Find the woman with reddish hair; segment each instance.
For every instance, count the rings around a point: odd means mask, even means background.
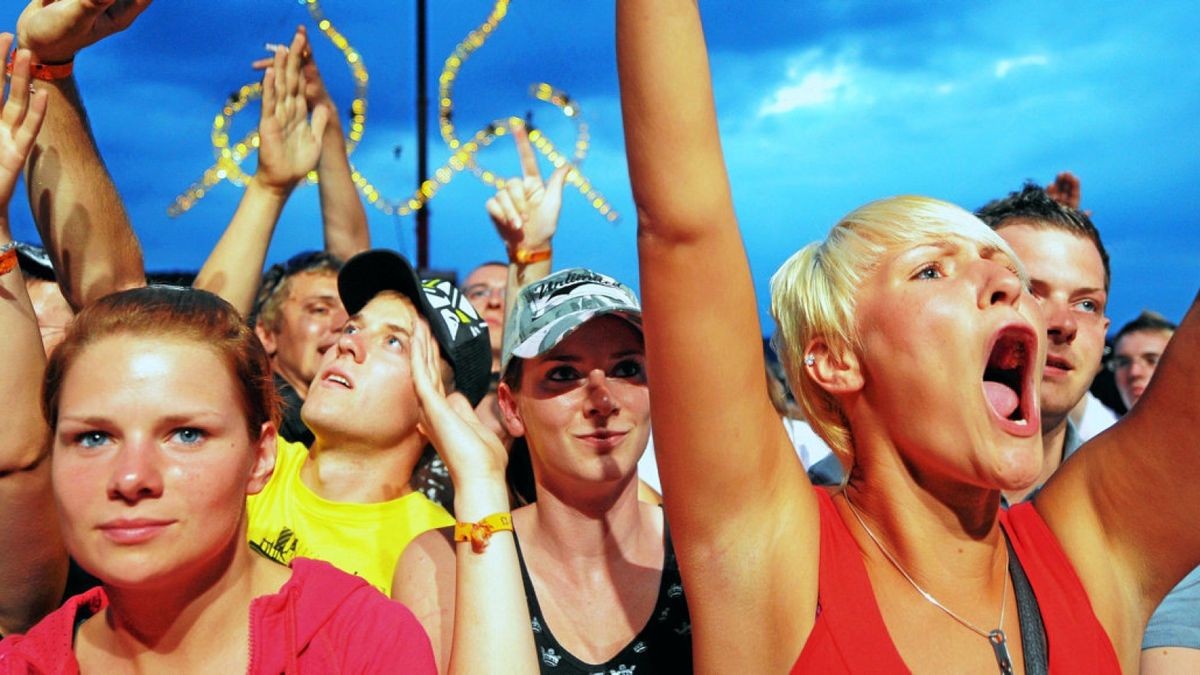
[[[395,668],[405,672],[429,672],[434,668],[427,636],[408,610],[382,596],[365,582],[322,562],[297,560],[290,569],[257,555],[246,544],[246,496],[260,490],[273,471],[278,404],[267,356],[257,338],[228,303],[204,291],[150,286],[107,296],[80,312],[47,366],[41,406],[52,437],[52,486],[66,548],[79,565],[100,579],[103,585],[73,598],[23,636],[12,636],[0,644],[0,662],[56,672],[61,668],[107,673],[133,667],[145,671],[208,669],[226,672],[376,672]]]

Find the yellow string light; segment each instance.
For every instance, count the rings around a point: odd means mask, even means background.
[[[459,137],[452,121],[454,81],[466,60],[485,43],[507,14],[509,0],[497,0],[485,22],[467,35],[447,58],[439,78],[439,131],[453,155],[405,200],[390,201],[358,170],[351,164],[351,179],[368,203],[389,215],[408,215],[424,206],[459,172],[469,171],[485,183],[498,189],[504,187],[505,179],[476,163],[476,155],[498,138],[525,124],[520,118],[510,117],[493,121],[464,142]],[[169,215],[176,216],[188,210],[212,187],[223,179],[243,187],[250,178],[239,165],[259,142],[257,131],[253,130],[231,146],[229,136],[232,118],[251,102],[261,97],[261,84],[251,83],[239,88],[214,119],[211,137],[216,162],[204,171],[202,177],[177,197],[168,210]],[[586,157],[589,145],[588,129],[580,114],[579,106],[564,92],[546,83],[536,83],[529,89],[532,96],[555,107],[574,123],[577,133],[571,158],[560,152],[548,138],[537,129],[529,130],[531,145],[556,168],[568,163],[572,165],[566,181],[584,196],[589,205],[610,221],[616,221],[619,215],[576,166]],[[368,73],[358,53],[323,14],[317,0],[299,0],[306,6],[321,32],[341,51],[354,79],[355,91],[346,151],[349,156],[361,139],[366,123]],[[315,170],[308,175],[308,182],[318,182]]]

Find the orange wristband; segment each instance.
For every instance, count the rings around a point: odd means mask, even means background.
[[[74,62],[73,60],[62,64],[57,64],[31,63],[30,70],[30,74],[33,79],[45,81],[55,81],[64,79],[72,75]],[[14,66],[14,58],[16,53],[15,51],[9,56],[5,71],[7,75],[11,77]]]
[[[6,275],[14,270],[18,264],[17,251],[15,247],[15,243],[11,242],[0,247],[0,276]]]
[[[515,262],[523,265],[550,260],[552,256],[552,250],[549,246],[545,248],[531,251],[520,249],[516,249],[513,256]]]
[[[482,553],[487,547],[493,533],[500,531],[514,531],[510,512],[502,512],[490,515],[475,523],[459,522],[455,523],[454,540],[458,542],[471,541],[472,549],[475,553]]]

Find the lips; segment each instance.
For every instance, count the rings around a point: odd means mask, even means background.
[[[160,535],[177,521],[167,519],[153,519],[140,518],[136,519],[117,519],[103,523],[97,527],[107,539],[121,545],[134,545],[149,541]]]
[[[1034,362],[1037,352],[1037,336],[1029,325],[1011,324],[1003,327],[993,335],[987,346],[987,359],[984,371],[981,377],[983,393],[987,408],[1002,429],[1015,436],[1028,437],[1040,432],[1040,414],[1036,399],[1036,389],[1033,377],[1035,371]]]
[[[339,387],[347,389],[354,389],[353,381],[344,373],[336,369],[328,369],[320,378],[323,385],[334,387]]]
[[[616,447],[625,438],[628,433],[627,431],[618,431],[607,429],[599,429],[585,434],[576,435],[580,440],[600,450],[610,450]]]
[[[1064,357],[1051,354],[1047,354],[1045,367],[1043,372],[1043,376],[1053,378],[1066,376],[1074,367],[1072,363]]]

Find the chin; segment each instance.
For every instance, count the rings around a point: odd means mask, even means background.
[[[996,487],[1006,491],[1019,491],[1034,485],[1040,477],[1044,464],[1044,454],[1040,441],[1040,435],[1035,437],[1037,443],[1024,443],[1011,445],[1001,451],[994,474],[994,479],[997,483]]]

